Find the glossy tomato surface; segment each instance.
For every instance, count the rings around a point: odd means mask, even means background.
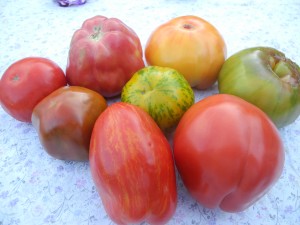
[[[270,47],[254,47],[252,48],[244,49],[234,54],[225,61],[219,74],[218,83],[219,92],[238,96],[255,105],[265,112],[270,117],[277,127],[283,127],[292,123],[297,119],[300,114],[300,67],[294,62],[286,57],[284,53]]]
[[[220,207],[223,211],[236,212],[244,210],[249,207],[261,198],[275,183],[282,173],[284,162],[284,152],[283,145],[278,130],[268,117],[258,108],[240,98],[231,95],[221,94],[216,94],[200,101],[193,105],[183,116],[176,130],[174,138],[174,154],[176,165],[185,185],[192,196],[205,207],[212,208]]]
[[[205,89],[211,86],[216,82],[218,73],[226,57],[226,45],[219,31],[211,24],[207,21],[196,16],[189,15],[177,17],[161,25],[154,30],[147,41],[145,51],[145,57],[148,64],[152,65],[170,67],[175,69],[185,76],[191,86],[201,89]]]
[[[74,33],[71,41],[66,72],[68,83],[71,85],[83,86],[98,92],[105,97],[110,97],[120,94],[124,85],[136,71],[144,67],[142,48],[139,38],[133,30],[117,18],[107,18],[103,16],[95,16],[84,21],[82,27]]]
[[[170,145],[162,132],[150,115],[146,113],[143,109],[128,103],[119,102],[111,105],[102,113],[96,122],[92,135],[90,147],[90,165],[93,179],[101,198],[106,211],[112,220],[118,224],[137,224],[145,221],[151,224],[165,224],[174,213],[177,202],[177,196],[174,163],[172,156]]]
[[[62,69],[54,62],[48,59],[39,57],[28,57],[15,62],[9,66],[2,76],[0,82],[0,101],[1,105],[6,112],[16,119],[23,122],[31,122],[31,117],[32,111],[38,102],[55,90],[63,86],[67,85],[66,77]]]
[[[177,71],[171,68],[155,66],[148,66],[135,73],[131,79],[127,82],[122,91],[121,100],[138,106],[142,108],[149,113],[163,131],[176,126],[182,116],[191,105],[194,104],[194,92],[185,78]]]
[[[70,86],[66,86],[58,89],[46,97],[34,108],[32,116],[32,123],[38,133],[41,143],[48,154],[55,158],[65,160],[84,161],[88,160],[89,147],[92,130],[95,122],[98,117],[104,110],[107,106],[106,101],[99,93],[82,87]]]

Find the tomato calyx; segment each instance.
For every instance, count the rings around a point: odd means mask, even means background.
[[[95,41],[98,41],[102,38],[103,34],[101,30],[102,30],[102,28],[99,24],[99,26],[95,26],[94,29],[94,34],[93,32],[90,36],[90,40],[91,39]]]
[[[11,80],[14,82],[16,82],[20,80],[20,76],[17,74],[15,74],[12,78]]]

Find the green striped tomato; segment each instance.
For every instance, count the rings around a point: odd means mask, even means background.
[[[175,126],[176,126],[182,116],[194,103],[194,93],[187,80],[178,71],[168,67],[148,66],[136,72],[123,88],[121,96],[121,101],[136,105],[142,108],[151,115],[162,130],[166,130]]]

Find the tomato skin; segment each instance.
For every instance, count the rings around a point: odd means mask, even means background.
[[[285,56],[282,52],[270,47],[251,47],[253,48],[244,49],[234,54],[226,60],[221,69],[218,79],[218,84],[219,92],[238,96],[255,105],[265,112],[279,128],[286,126],[294,122],[300,114],[300,67]]]
[[[103,16],[95,16],[84,21],[82,27],[74,33],[71,41],[66,72],[66,76],[69,84],[72,85],[83,86],[98,92],[105,97],[111,97],[120,94],[123,86],[130,79],[134,72],[144,67],[142,48],[139,38],[133,30],[121,21],[115,18],[107,18]]]
[[[193,197],[204,206],[210,208],[220,207],[223,211],[236,212],[244,210],[253,204],[267,192],[278,179],[282,173],[284,162],[284,151],[283,144],[277,129],[268,117],[258,108],[240,98],[230,95],[222,94],[218,94],[206,98],[193,105],[183,116],[175,132],[174,141],[174,156],[176,165],[185,185]]]
[[[145,51],[145,57],[148,64],[157,66],[170,67],[175,69],[185,76],[191,86],[200,89],[206,89],[213,85],[216,82],[218,73],[226,57],[226,45],[222,37],[216,28],[207,21],[196,16],[189,15],[177,17],[161,25],[154,30],[147,41]]]
[[[186,80],[179,72],[171,68],[152,66],[148,66],[136,72],[123,88],[121,96],[121,101],[130,103],[139,106],[149,113],[161,129],[165,131],[176,126],[182,116],[191,105],[194,104],[194,93],[188,82]]]
[[[165,224],[173,214],[175,210],[177,202],[177,196],[175,172],[171,149],[170,145],[162,132],[151,117],[145,111],[138,107],[127,103],[119,102],[111,105],[100,115],[95,124],[91,138],[90,151],[90,165],[92,176],[106,211],[112,220],[118,224],[127,224],[140,223],[144,221],[154,224]]]
[[[54,62],[48,59],[39,57],[29,57],[22,59],[15,62],[9,66],[2,76],[0,82],[0,103],[4,110],[14,118],[23,122],[31,122],[31,117],[32,111],[36,104],[53,91],[63,86],[67,85],[66,77],[62,69]]]
[[[71,86],[67,86],[58,89],[46,97],[40,102],[35,107],[32,114],[32,123],[38,133],[41,143],[48,154],[55,158],[63,160],[87,161],[89,157],[89,147],[92,130],[95,122],[98,117],[107,107],[106,100],[98,93],[83,87]]]

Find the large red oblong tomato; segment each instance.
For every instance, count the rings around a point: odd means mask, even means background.
[[[174,138],[174,154],[176,165],[185,185],[193,197],[204,206],[210,208],[220,207],[223,211],[234,212],[241,211],[249,207],[265,194],[279,178],[282,172],[284,161],[284,152],[283,145],[278,130],[268,117],[257,107],[235,96],[223,94],[218,94],[206,98],[193,105],[183,116],[176,130]]]
[[[71,42],[68,57],[68,62],[66,70],[66,76],[69,84],[72,85],[83,86],[98,92],[105,97],[111,97],[120,94],[123,87],[135,72],[144,67],[143,57],[141,44],[138,36],[133,30],[117,18],[107,18],[103,16],[95,16],[84,21],[81,28],[76,31],[73,36]]]
[[[22,59],[15,62],[5,71],[0,81],[0,101],[1,105],[6,112],[19,121],[27,122],[31,122],[31,117],[32,111],[38,102],[55,90],[63,86],[67,85],[66,77],[62,69],[53,61],[45,58],[37,57],[29,57]]]
[[[111,105],[100,115],[95,124],[91,138],[90,151],[90,164],[92,176],[107,213],[113,221],[119,224],[136,224],[144,221],[154,224],[165,224],[173,214],[176,208],[177,196],[174,163],[172,156],[170,145],[162,132],[150,115],[140,108],[136,106],[126,103],[119,102]]]
[[[149,65],[153,65],[173,68],[183,74],[191,86],[200,89],[204,89],[208,88],[216,82],[219,71],[226,58],[226,45],[219,31],[211,24],[207,21],[197,16],[188,15],[174,18],[158,27],[152,32],[146,44],[145,53],[146,60]]]

